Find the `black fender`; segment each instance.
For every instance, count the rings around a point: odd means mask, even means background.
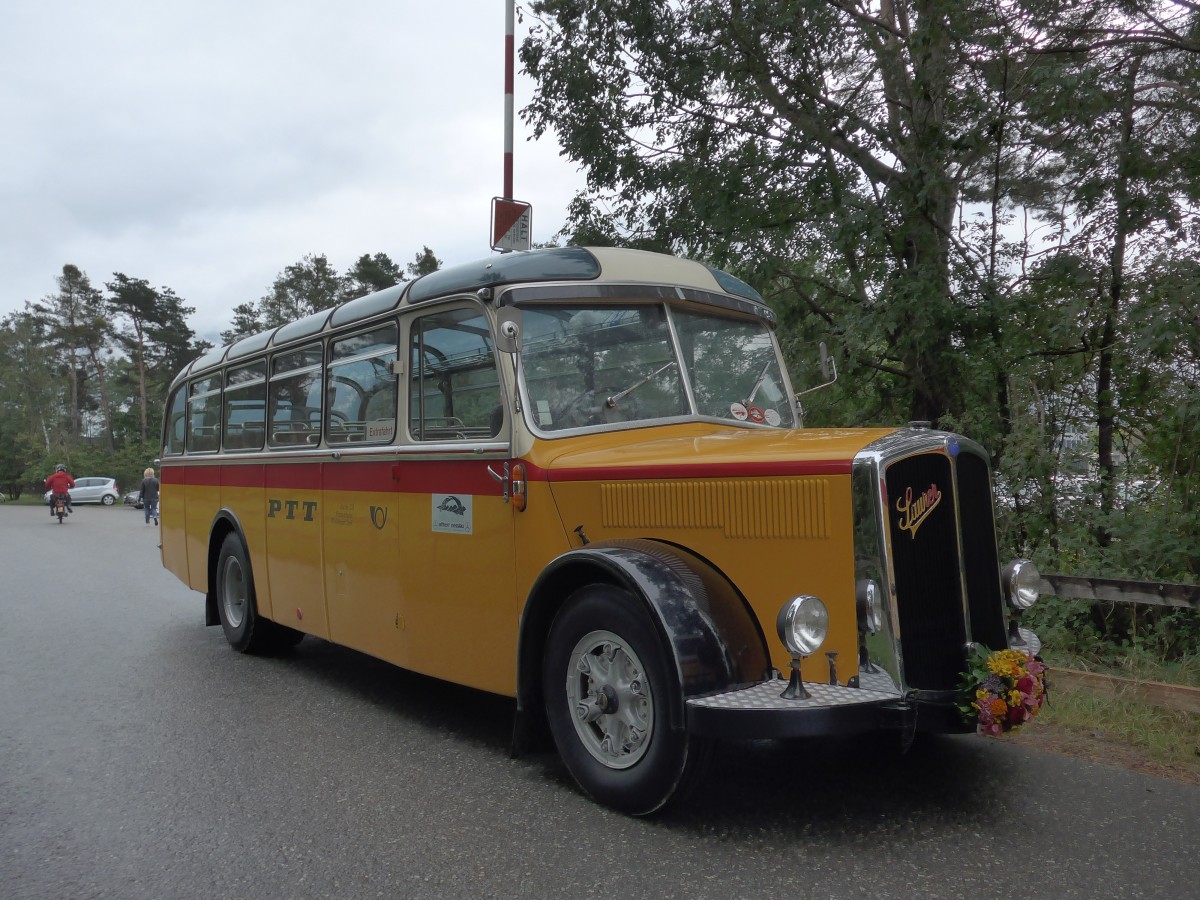
[[[208,541],[206,567],[208,588],[205,597],[205,626],[221,625],[217,607],[216,582],[216,570],[220,548],[226,536],[231,533],[236,533],[247,551],[247,564],[250,576],[253,580],[252,564],[250,560],[249,549],[242,526],[236,515],[230,509],[224,508],[217,512],[210,527],[210,536]]]
[[[638,539],[598,542],[562,554],[545,567],[532,588],[520,619],[518,647],[517,720],[513,746],[515,756],[542,718],[541,666],[550,625],[562,604],[574,590],[586,584],[606,583],[621,587],[642,600],[672,658],[669,664],[679,688],[665,701],[671,729],[686,730],[686,698],[763,678],[771,665],[765,639],[752,610],[731,582],[707,561],[680,547],[659,541]]]

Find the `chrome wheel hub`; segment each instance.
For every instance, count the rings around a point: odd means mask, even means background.
[[[242,567],[237,559],[231,556],[226,559],[221,578],[221,602],[224,609],[226,620],[231,627],[236,629],[241,625],[245,614],[247,599],[247,592]]]
[[[644,666],[634,651],[622,638],[608,631],[595,631],[583,636],[569,656],[566,689],[574,726],[582,744],[595,759],[607,767],[617,769],[630,767],[640,760],[648,748],[654,727],[654,704]]]

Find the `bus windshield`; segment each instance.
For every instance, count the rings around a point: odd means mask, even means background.
[[[723,316],[710,312],[669,308],[659,304],[583,307],[540,305],[523,308],[522,377],[532,423],[544,433],[589,427],[687,417],[717,418],[774,427],[793,427],[796,422],[775,346],[767,326],[755,319]]]

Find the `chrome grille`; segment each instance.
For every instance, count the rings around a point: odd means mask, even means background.
[[[866,448],[856,460],[856,555],[859,578],[874,570],[887,582],[892,627],[886,645],[872,644],[871,659],[894,673],[905,688],[934,692],[954,691],[965,666],[966,645],[970,640],[995,649],[1007,645],[995,534],[993,498],[986,456],[976,444],[946,433],[915,429],[900,431]]]
[[[966,641],[952,471],[949,457],[939,453],[911,456],[889,466],[885,474],[887,519],[906,684],[922,690],[952,689],[962,670]]]

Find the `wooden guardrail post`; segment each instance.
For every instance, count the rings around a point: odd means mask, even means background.
[[[1200,688],[1155,682],[1144,682],[1121,677],[1067,669],[1052,668],[1049,672],[1051,690],[1069,691],[1076,688],[1083,688],[1102,697],[1129,699],[1160,707],[1173,709],[1200,716]]]

